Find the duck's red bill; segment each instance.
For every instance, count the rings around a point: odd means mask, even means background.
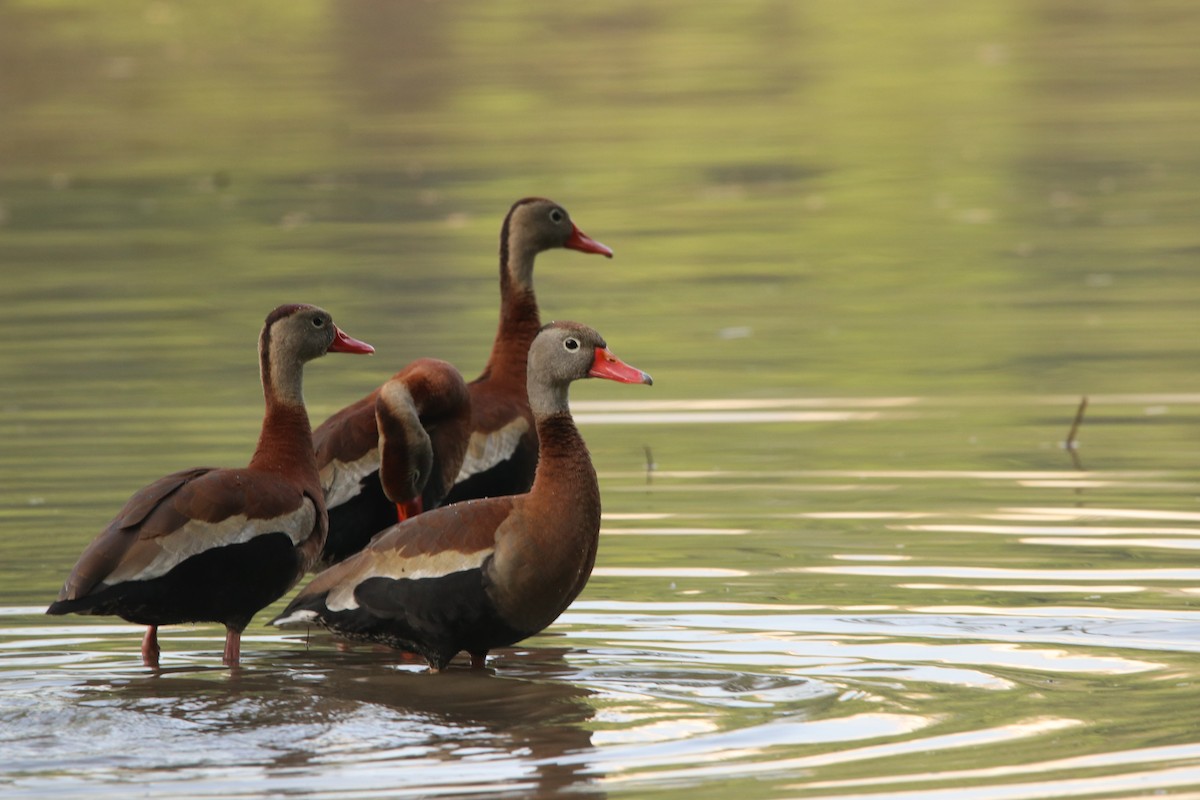
[[[606,348],[597,347],[593,364],[588,376],[607,379],[625,383],[637,383],[649,385],[653,383],[650,375],[623,362]]]
[[[408,502],[396,502],[398,521],[402,522],[421,513],[423,509],[422,498],[418,497]]]
[[[335,339],[329,349],[329,352],[336,352],[358,354],[372,354],[376,351],[373,346],[349,336],[335,326]]]
[[[603,255],[610,258],[614,255],[612,249],[592,239],[585,234],[576,226],[572,223],[573,231],[564,246],[568,248],[588,253],[593,253]]]

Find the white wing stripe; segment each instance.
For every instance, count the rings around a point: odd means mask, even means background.
[[[455,483],[460,483],[475,474],[483,472],[512,456],[516,449],[520,440],[528,429],[528,422],[523,418],[518,418],[502,428],[489,434],[473,432],[469,441],[467,451]]]
[[[370,578],[381,577],[396,580],[415,580],[435,578],[479,568],[492,553],[492,547],[474,553],[466,554],[454,551],[404,558],[378,558],[372,561],[366,569],[357,572],[349,579],[332,588],[326,598],[326,607],[333,612],[357,609],[359,604],[353,595],[356,587]]]
[[[104,579],[107,584],[136,580],[150,580],[164,575],[188,558],[218,547],[244,543],[260,535],[277,532],[285,533],[295,546],[310,536],[316,521],[316,511],[312,502],[306,496],[301,506],[289,514],[269,519],[248,519],[243,515],[237,515],[215,523],[192,520],[177,530],[156,540],[161,550],[145,567],[134,572],[134,565],[119,567]]]
[[[336,460],[330,462],[321,470],[320,477],[321,485],[326,497],[327,508],[333,508],[346,502],[359,494],[362,490],[361,481],[363,477],[379,470],[381,461],[379,448],[374,448],[361,458],[349,463]]]

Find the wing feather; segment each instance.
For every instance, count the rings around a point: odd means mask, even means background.
[[[187,557],[213,548],[247,541],[262,533],[285,532],[297,543],[306,540],[317,528],[317,511],[313,500],[281,478],[248,471],[204,468],[178,472],[157,480],[134,495],[112,521],[84,550],[59,595],[60,600],[73,600],[88,594],[98,587],[128,580],[146,580],[164,574]]]
[[[304,598],[328,593],[326,604],[332,610],[355,608],[358,604],[354,597],[355,588],[368,579],[378,577],[407,581],[436,577],[478,568],[492,554],[496,533],[510,515],[516,498],[501,497],[466,502],[440,508],[421,514],[384,531],[363,551],[321,573],[303,589],[294,603],[301,604]]]
[[[523,417],[518,417],[499,429],[489,432],[475,431],[471,434],[464,459],[455,483],[459,483],[476,474],[481,473],[511,458],[516,451],[522,439],[530,429],[528,421]]]

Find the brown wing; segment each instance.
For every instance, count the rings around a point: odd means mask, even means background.
[[[312,433],[318,469],[323,471],[333,460],[348,464],[361,458],[379,445],[375,416],[376,391],[333,414]]]
[[[105,529],[84,550],[59,595],[60,600],[72,600],[87,594],[101,584],[149,578],[164,572],[186,557],[212,548],[243,541],[261,533],[284,532],[298,542],[311,537],[319,522],[315,504],[297,487],[275,476],[243,470],[200,468],[167,475],[136,493]]]
[[[518,418],[523,418],[532,422],[532,413],[529,408],[524,388],[517,392],[508,382],[495,380],[476,380],[469,385],[472,430],[476,432],[489,433],[505,427]]]
[[[470,384],[471,404],[471,434],[461,468],[455,482],[461,482],[473,475],[484,472],[511,458],[524,441],[526,447],[536,447],[536,436],[532,415],[523,392],[518,397],[489,381],[478,381]]]
[[[167,511],[159,514],[154,527],[159,535],[182,526],[188,518],[177,514],[174,522],[167,522],[172,507],[165,502],[184,485],[215,468],[197,468],[167,475],[135,493],[111,522],[84,550],[67,579],[59,595],[59,600],[71,600],[86,595],[112,571],[142,534],[141,525],[157,510],[165,506]]]
[[[372,542],[366,551],[380,554],[394,552],[405,558],[424,557],[433,554],[461,553],[468,555],[492,548],[495,543],[495,534],[500,526],[512,513],[519,500],[518,495],[470,501],[440,508],[381,532]]]
[[[377,576],[406,577],[447,574],[478,566],[494,548],[496,532],[512,513],[520,498],[508,496],[463,502],[422,513],[380,533],[366,549],[320,574],[302,590],[298,598],[336,590],[352,592],[354,586],[368,577]]]

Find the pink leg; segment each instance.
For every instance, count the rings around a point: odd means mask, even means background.
[[[143,639],[141,650],[144,666],[154,668],[159,668],[160,648],[157,639],[157,625],[152,625],[148,627]]]
[[[240,654],[240,631],[228,627],[223,658],[223,663],[228,666],[235,667],[239,666]]]

